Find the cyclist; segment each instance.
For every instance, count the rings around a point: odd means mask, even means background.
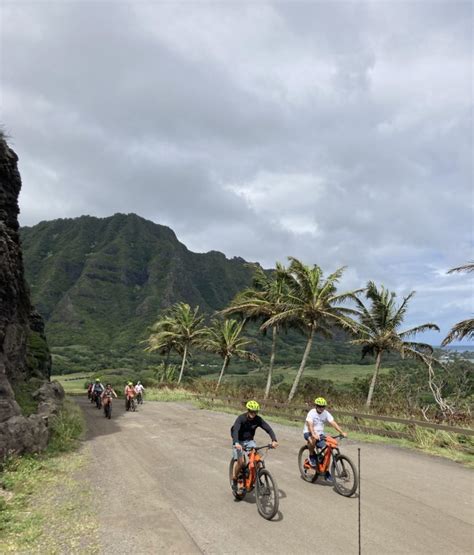
[[[130,408],[130,403],[134,398],[136,393],[133,384],[133,382],[129,381],[125,388],[124,392],[127,412]]]
[[[270,425],[266,422],[257,414],[260,409],[259,403],[254,400],[249,400],[246,404],[247,412],[237,417],[231,429],[231,434],[233,442],[233,453],[234,463],[232,479],[232,489],[237,492],[237,478],[244,464],[244,450],[247,451],[257,446],[254,440],[256,429],[259,427],[266,431],[270,436],[272,440],[272,447],[276,448],[278,444],[275,434]]]
[[[144,386],[142,385],[140,381],[137,381],[137,383],[135,386],[135,391],[137,395],[137,403],[140,404],[143,402],[143,394],[145,390]]]
[[[94,385],[94,382],[90,381],[87,387],[87,394],[89,400],[90,398],[91,402],[93,398],[92,394],[92,390]]]
[[[106,383],[106,387],[101,396],[105,406],[112,398],[113,397],[117,398],[117,395],[110,383]]]
[[[309,411],[306,417],[304,429],[304,439],[307,440],[310,455],[309,462],[311,466],[317,467],[317,457],[315,452],[315,448],[322,449],[326,446],[324,431],[324,424],[327,422],[346,438],[347,434],[342,430],[332,416],[326,409],[327,405],[327,401],[322,397],[317,397],[314,401],[316,407]],[[326,473],[326,480],[331,481],[332,478],[328,470]]]
[[[100,397],[105,388],[104,387],[100,380],[100,378],[96,378],[95,382],[92,387],[91,391],[92,397],[95,403],[98,396],[99,397]],[[100,408],[99,406],[96,408]]]

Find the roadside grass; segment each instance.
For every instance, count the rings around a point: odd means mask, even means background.
[[[414,427],[412,439],[386,437],[375,434],[357,431],[348,431],[348,437],[352,440],[377,444],[392,445],[419,451],[451,460],[465,465],[474,469],[474,442],[472,436],[449,433],[441,430],[434,430],[418,427]],[[234,407],[218,400],[196,399],[194,402],[198,408],[238,415],[246,410],[241,407]],[[275,423],[302,428],[304,416],[295,415],[295,420],[265,412],[265,419]],[[405,431],[405,425],[394,423],[384,423],[384,428],[396,431]],[[339,417],[338,421],[344,429],[344,419]]]
[[[74,450],[84,429],[84,421],[80,409],[70,401],[66,401],[61,412],[52,425],[52,437],[45,453],[8,458],[0,467],[0,553],[75,553],[80,552],[99,553],[96,527],[96,519],[91,508],[93,506],[92,491],[80,478],[80,474],[84,472],[89,457],[84,451],[78,452]]]
[[[172,388],[164,387],[162,388],[148,388],[145,393],[145,401],[152,401],[173,402],[190,400],[195,398],[195,394],[183,388]]]

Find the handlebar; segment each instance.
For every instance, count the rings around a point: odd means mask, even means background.
[[[241,450],[250,451],[253,449],[254,450],[258,452],[259,450],[266,449],[271,449],[275,448],[271,445],[273,444],[269,444],[265,445],[256,447],[253,447],[247,450],[242,448]]]

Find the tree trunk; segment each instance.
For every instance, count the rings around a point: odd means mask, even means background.
[[[374,372],[369,389],[366,405],[367,408],[370,408],[371,403],[374,391],[377,378],[379,370],[381,364],[382,352],[378,352],[376,358],[375,368]]]
[[[181,382],[186,362],[188,345],[186,344],[185,343],[182,361],[182,363],[178,380],[177,384],[179,385]]]
[[[216,386],[216,391],[217,391],[220,385],[225,371],[228,365],[229,361],[229,357],[227,356],[224,357],[224,362],[221,370],[217,385]]]
[[[164,370],[166,371],[168,368],[170,359],[171,349],[167,349],[167,353],[166,354]]]
[[[272,347],[269,367],[266,387],[264,397],[265,401],[268,398],[271,386],[272,380],[272,374],[274,365],[276,346],[277,330],[277,326],[274,326],[272,330]]]
[[[298,385],[303,373],[311,348],[314,335],[314,328],[311,328],[311,330],[299,369],[296,376],[294,381],[288,398],[288,403],[292,400],[296,392]]]

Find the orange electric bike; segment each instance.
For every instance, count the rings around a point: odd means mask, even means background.
[[[358,477],[356,468],[352,461],[347,456],[340,453],[338,439],[345,437],[341,435],[333,437],[329,436],[325,436],[326,446],[322,449],[315,451],[317,462],[315,467],[310,464],[309,459],[309,448],[307,444],[301,447],[298,454],[298,464],[301,476],[305,481],[314,483],[320,475],[325,475],[329,471],[331,472],[335,490],[341,495],[348,497],[352,496],[356,492],[358,483]]]
[[[237,480],[237,490],[232,492],[236,500],[242,500],[247,494],[255,489],[255,495],[258,512],[263,517],[268,520],[272,519],[278,512],[279,502],[279,491],[276,481],[265,467],[262,450],[272,448],[271,444],[264,446],[253,448],[243,454],[246,460]],[[232,457],[229,467],[229,478],[232,487],[232,481],[234,460]]]

